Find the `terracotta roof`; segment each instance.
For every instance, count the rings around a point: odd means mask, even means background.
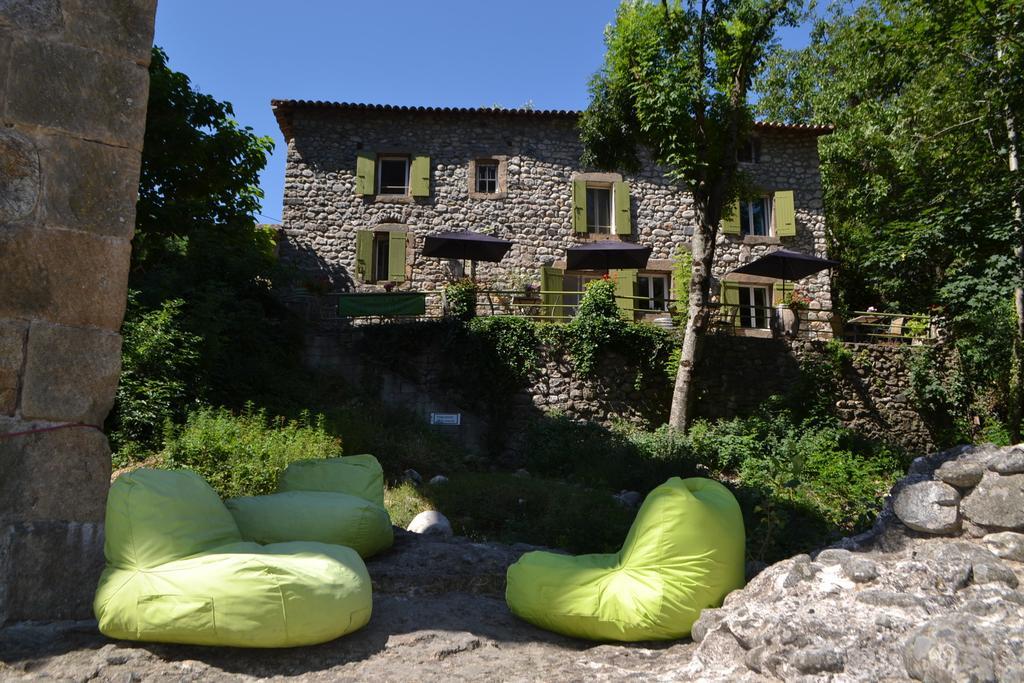
[[[286,116],[288,112],[298,109],[335,109],[353,111],[370,111],[436,113],[476,114],[527,116],[547,118],[576,119],[582,112],[571,110],[550,110],[515,108],[483,107],[448,107],[414,106],[303,100],[286,100],[272,99],[271,105],[280,127],[286,136],[290,136],[290,126]],[[756,129],[801,131],[819,135],[830,134],[835,128],[831,125],[792,124],[781,122],[759,121],[754,124]]]

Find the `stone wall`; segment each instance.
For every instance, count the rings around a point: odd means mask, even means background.
[[[807,361],[826,360],[830,354],[823,341],[747,338],[722,335],[707,337],[697,369],[697,414],[709,418],[728,417],[753,413],[769,396],[791,390],[801,379],[801,365]],[[831,392],[836,398],[835,413],[845,425],[870,438],[900,446],[915,454],[925,453],[935,450],[935,439],[927,422],[910,401],[911,383],[907,355],[911,348],[906,345],[844,344],[853,357],[850,362],[841,364],[839,381],[834,385],[820,387],[821,392]]]
[[[458,428],[443,428],[477,452],[499,452],[517,447],[514,437],[528,420],[554,412],[608,426],[622,419],[650,429],[667,421],[673,381],[666,374],[647,378],[636,388],[637,368],[616,353],[603,354],[593,378],[581,378],[575,374],[570,358],[547,349],[539,349],[540,362],[523,389],[498,406],[466,402],[458,383],[473,384],[475,377],[451,373],[453,353],[440,326],[432,333],[417,324],[414,345],[391,351],[379,344],[368,354],[365,340],[375,329],[364,326],[311,334],[306,339],[305,360],[318,373],[338,374],[391,405],[408,408],[427,421],[431,412],[462,412],[464,424]],[[723,336],[707,337],[697,369],[695,414],[711,419],[751,415],[771,396],[788,393],[807,380],[803,370],[808,362],[826,362],[830,354],[824,342]],[[838,382],[816,388],[835,401],[835,412],[843,424],[864,436],[920,454],[934,450],[935,439],[925,418],[910,403],[910,374],[907,362],[908,345],[845,345],[852,353],[852,361],[841,363]]]
[[[109,446],[100,428],[112,404],[120,370],[120,326],[124,311],[148,86],[148,71],[156,0],[8,0],[0,3],[0,300],[0,621],[86,617],[102,559],[102,523],[110,472]]]
[[[518,289],[524,281],[538,283],[540,266],[563,265],[565,248],[596,238],[572,231],[572,179],[585,169],[578,163],[582,150],[573,113],[511,110],[424,110],[277,102],[274,107],[288,143],[282,226],[286,236],[281,256],[309,276],[330,277],[336,290],[376,290],[379,285],[364,285],[355,272],[356,232],[381,227],[408,231],[406,280],[398,289],[436,292],[458,272],[452,261],[422,257],[423,238],[429,233],[468,229],[486,232],[515,243],[501,264],[478,263],[478,279],[489,286]],[[719,235],[715,278],[780,246],[825,257],[826,253],[823,205],[817,154],[817,132],[764,126],[757,129],[761,149],[760,162],[740,164],[755,186],[767,191],[794,189],[797,229],[795,237],[746,237]],[[669,274],[675,253],[688,246],[695,225],[691,196],[665,178],[664,171],[647,160],[638,174],[624,176],[631,183],[632,235],[623,238],[653,247],[649,271]],[[428,197],[363,196],[356,193],[356,153],[367,150],[430,156],[432,189]],[[488,199],[469,191],[470,164],[477,158],[500,158],[507,167],[505,192]],[[828,274],[820,273],[800,284],[821,308],[831,309]],[[440,298],[432,296],[427,299],[436,308]]]

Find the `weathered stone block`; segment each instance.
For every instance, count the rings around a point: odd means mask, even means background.
[[[11,130],[0,129],[0,224],[22,220],[30,216],[36,207],[41,185],[39,156],[35,144],[25,136]]]
[[[24,359],[24,352],[28,322],[4,320],[0,322],[0,415],[11,415],[15,413],[20,376]]]
[[[940,534],[952,533],[959,530],[961,523],[958,507],[960,496],[956,489],[944,483],[935,481],[923,481],[904,487],[895,496],[893,509],[898,518],[909,528],[927,533]]]
[[[13,122],[54,128],[111,144],[140,150],[143,137],[148,78],[148,71],[137,64],[86,49],[47,41],[19,41],[13,45],[11,61],[19,66],[8,75],[6,117]]]
[[[0,604],[0,614],[12,621],[83,619],[92,617],[91,603],[98,580],[104,564],[102,523],[51,521],[47,522],[18,522],[0,527],[0,552],[8,555],[0,558],[0,572],[6,566],[6,576],[0,575],[0,585],[7,584],[6,605]]]
[[[44,138],[41,159],[44,192],[43,199],[43,217],[47,225],[65,227],[106,235],[130,239],[133,233],[136,200],[141,159],[138,151],[56,135]]]
[[[1024,534],[1013,532],[1001,532],[984,536],[984,543],[992,553],[1001,558],[1024,563]]]
[[[22,390],[21,413],[25,419],[43,419],[101,425],[112,406],[120,372],[121,337],[116,333],[100,330],[33,323],[29,331],[26,364]]]
[[[1008,476],[1001,476],[993,472],[987,472],[979,485],[963,500],[962,507],[964,515],[973,522],[982,526],[1018,530],[1024,529],[1024,474],[1016,474]]]
[[[75,44],[125,56],[142,65],[148,65],[152,43],[156,0],[62,0],[66,19],[65,39]],[[111,36],[117,36],[116,40],[111,41]]]
[[[7,232],[0,231],[0,253],[5,258],[0,274],[0,318],[43,318],[56,323],[99,327],[111,330],[119,329],[125,309],[130,253],[130,242],[70,231],[26,228]]]
[[[948,484],[962,488],[971,488],[980,482],[985,471],[982,464],[968,461],[949,461],[942,464],[935,472],[936,477]]]
[[[63,26],[63,19],[60,0],[0,0],[0,25],[6,25],[19,29],[43,34],[59,31]]]
[[[989,469],[1003,475],[1007,475],[1024,473],[1024,446],[1018,445],[1002,452],[995,456],[989,463]]]
[[[72,427],[0,439],[0,470],[4,475],[0,480],[0,519],[23,521],[71,520],[80,521],[102,521],[110,476],[110,451],[106,436],[98,430],[84,427]],[[32,423],[12,422],[0,427],[0,433],[27,431],[33,428]]]

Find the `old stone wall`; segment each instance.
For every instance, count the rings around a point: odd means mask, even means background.
[[[835,413],[845,425],[870,438],[900,446],[915,454],[927,453],[935,449],[935,439],[926,420],[911,402],[911,382],[908,361],[911,346],[892,344],[844,344],[852,359],[837,366],[838,378],[833,385],[809,388],[832,393],[835,397]],[[722,335],[707,337],[697,369],[697,414],[710,418],[728,417],[753,413],[770,396],[791,390],[802,378],[802,366],[808,362],[830,362],[831,353],[823,341],[747,338]]]
[[[0,314],[0,621],[81,617],[90,614],[90,602],[102,560],[102,523],[110,472],[109,446],[100,428],[112,404],[120,370],[120,326],[124,311],[148,86],[148,71],[156,0],[8,0],[0,3]]]
[[[575,174],[592,170],[580,166],[581,145],[574,115],[564,112],[395,110],[278,103],[277,113],[288,142],[282,226],[286,237],[281,256],[309,276],[327,276],[339,290],[374,290],[380,285],[364,285],[355,272],[356,231],[384,227],[408,231],[406,281],[397,288],[435,293],[457,273],[451,261],[422,256],[423,238],[433,232],[473,229],[515,242],[502,263],[478,263],[478,280],[490,287],[517,289],[525,282],[539,283],[540,266],[562,266],[566,248],[596,238],[575,233],[572,226],[572,181]],[[795,237],[719,236],[715,278],[780,246],[825,257],[826,244],[815,132],[764,127],[757,130],[761,151],[759,162],[740,164],[754,185],[766,191],[794,189],[797,229]],[[653,247],[648,271],[670,274],[673,256],[688,246],[695,225],[691,197],[648,160],[637,174],[623,176],[631,185],[632,234],[624,239]],[[356,193],[357,153],[364,150],[430,156],[430,196],[423,197],[364,196]],[[471,162],[479,158],[502,159],[506,169],[504,191],[488,198],[469,191]],[[801,283],[818,308],[831,309],[828,274],[821,273]],[[436,310],[440,298],[431,294],[427,301]]]

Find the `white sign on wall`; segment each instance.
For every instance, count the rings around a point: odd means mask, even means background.
[[[461,413],[430,413],[430,424],[434,425],[457,426],[461,424]]]

